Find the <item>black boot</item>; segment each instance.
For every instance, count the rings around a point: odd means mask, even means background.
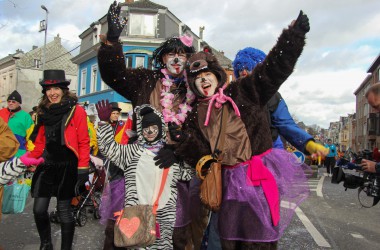
[[[51,229],[49,217],[48,213],[46,212],[47,213],[38,214],[34,214],[34,217],[36,225],[40,238],[41,243],[40,246],[40,250],[53,250],[53,245],[51,241]]]
[[[61,223],[61,250],[71,250],[74,236],[75,228],[75,222],[70,222],[68,223]]]
[[[51,242],[47,243],[41,243],[40,248],[40,250],[53,250],[53,246]]]

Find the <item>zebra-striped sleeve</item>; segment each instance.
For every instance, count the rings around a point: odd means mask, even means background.
[[[18,157],[14,157],[13,159],[3,162],[0,163],[0,185],[4,185],[8,183],[10,181],[16,178],[24,173],[26,169],[26,167],[21,161]]]
[[[110,160],[121,169],[125,169],[137,155],[142,153],[142,150],[140,146],[136,144],[132,144],[122,145],[118,143],[114,140],[114,137],[111,125],[107,124],[99,127],[97,131],[97,136],[98,144],[100,152]]]

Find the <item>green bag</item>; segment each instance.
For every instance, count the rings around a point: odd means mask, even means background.
[[[22,213],[24,210],[26,201],[31,187],[24,182],[21,183],[21,184],[16,181],[13,184],[4,186],[3,198],[2,211],[3,214],[13,214]]]

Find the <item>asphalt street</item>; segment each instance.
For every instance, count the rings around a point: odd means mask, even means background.
[[[305,249],[309,250],[328,249],[355,250],[359,249],[374,250],[380,248],[380,205],[370,208],[362,208],[358,200],[358,190],[349,189],[346,192],[342,184],[332,184],[330,177],[324,175],[325,169],[320,169],[317,178],[311,178],[308,183],[311,191],[308,199],[297,209],[292,221],[279,243],[279,249]],[[34,250],[39,248],[39,240],[32,214],[33,199],[29,198],[23,213],[15,215],[4,215],[0,224],[0,250]],[[97,249],[102,249],[104,237],[103,227],[90,211],[88,211],[88,219],[84,227],[77,226],[74,241],[74,250]],[[60,225],[52,223],[52,236],[55,249],[59,249],[60,243]],[[53,197],[49,210],[53,211],[55,204]]]

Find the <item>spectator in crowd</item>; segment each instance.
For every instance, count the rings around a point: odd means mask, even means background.
[[[7,98],[7,107],[0,110],[0,116],[8,125],[18,140],[20,145],[16,155],[18,157],[26,153],[27,146],[27,141],[29,137],[33,130],[33,121],[30,115],[21,108],[22,98],[18,91],[14,90]]]
[[[376,111],[380,112],[380,82],[377,82],[369,88],[365,95],[367,99],[369,105],[375,109]],[[363,170],[372,173],[379,173],[380,175],[380,164],[379,162],[363,159],[361,165]]]
[[[327,173],[329,177],[332,177],[332,169],[334,168],[338,156],[336,146],[333,144],[331,139],[328,139],[326,145],[325,143],[325,147],[329,149],[329,153],[326,155],[324,163],[326,168]]]

